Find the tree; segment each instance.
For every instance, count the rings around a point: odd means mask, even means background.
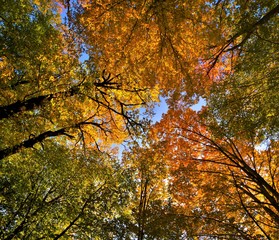
[[[259,238],[276,239],[278,234],[278,222],[277,149],[278,132],[277,113],[277,88],[278,68],[277,64],[278,40],[277,30],[278,26],[278,4],[274,1],[267,2],[257,1],[252,2],[224,1],[217,1],[217,5],[221,6],[228,17],[222,24],[231,26],[224,31],[224,42],[212,47],[217,50],[208,64],[211,76],[214,82],[203,96],[207,102],[207,107],[198,114],[188,109],[186,104],[182,101],[178,102],[168,113],[159,125],[159,141],[163,141],[164,147],[169,152],[168,156],[174,179],[173,185],[176,199],[184,204],[186,211],[195,211],[201,218],[203,222],[199,231],[201,235],[225,234],[240,238]]]
[[[278,122],[276,116],[278,112],[278,106],[277,102],[278,98],[278,80],[277,82],[278,74],[277,66],[278,56],[273,53],[278,51],[278,45],[262,39],[258,38],[252,40],[247,47],[247,54],[239,62],[233,75],[227,78],[222,82],[212,86],[211,94],[208,98],[208,102],[210,114],[220,121],[220,125],[234,136],[241,136],[244,134],[254,135],[257,144],[269,138],[274,138],[278,133]],[[275,37],[271,30],[269,34]]]
[[[265,220],[259,220],[260,223],[268,224],[269,228],[261,225],[263,232],[267,228],[266,238],[277,238],[278,230],[278,210],[276,210],[278,203],[277,168],[277,161],[278,123],[276,115],[278,114],[278,80],[278,55],[274,54],[278,49],[278,36],[277,32],[278,24],[278,18],[274,17],[278,14],[278,5],[274,2],[266,8],[262,7],[260,13],[260,18],[254,25],[246,27],[246,30],[250,28],[249,32],[240,44],[236,45],[236,48],[240,48],[242,56],[236,64],[234,72],[231,76],[225,78],[221,83],[212,86],[211,94],[208,98],[208,110],[205,116],[207,125],[217,139],[225,138],[229,148],[234,151],[232,158],[237,162],[243,164],[242,169],[253,184],[247,188],[246,184],[247,178],[234,175],[234,183],[239,189],[240,198],[245,195],[252,199],[248,204],[260,206],[267,216]],[[246,205],[248,202],[242,201],[243,207],[249,211]],[[274,229],[275,235],[269,233],[270,229]],[[266,223],[270,221],[272,224]],[[241,144],[247,147],[240,146]]]
[[[254,139],[245,137],[232,136],[219,127],[217,121],[214,129],[212,125],[207,125],[205,119],[190,109],[171,110],[158,126],[159,132],[158,139],[164,143],[163,148],[168,150],[168,156],[172,170],[173,182],[175,197],[180,203],[184,203],[186,212],[196,211],[205,222],[202,225],[199,234],[204,235],[224,234],[240,238],[257,238],[261,236],[270,239],[276,238],[278,231],[278,188],[277,183],[278,179],[277,162],[277,142],[273,141],[266,150],[257,150]]]
[[[46,141],[45,148],[34,151],[26,151],[3,160],[1,164],[1,192],[0,200],[1,214],[1,239],[34,239],[49,238],[56,239],[74,237],[81,239],[102,236],[104,230],[102,228],[106,223],[106,219],[112,218],[124,205],[125,199],[124,195],[125,189],[121,189],[121,176],[117,169],[117,165],[106,154],[102,154],[97,151],[91,151],[85,156],[83,152],[69,149],[61,145]]]
[[[129,148],[123,152],[122,164],[125,171],[131,175],[130,184],[132,188],[130,202],[130,204],[126,207],[130,214],[124,215],[118,219],[124,226],[122,230],[130,237],[129,239],[133,239],[135,238],[140,240],[145,239],[181,239],[185,230],[189,233],[188,217],[175,211],[174,203],[172,201],[172,197],[169,192],[168,177],[168,168],[164,159],[162,150],[148,137],[148,133],[141,132],[143,133],[134,141],[129,143]]]
[[[79,58],[82,52],[82,45],[72,31],[60,22],[60,7],[55,1],[26,1],[1,2],[2,10],[0,17],[1,71],[0,117],[1,125],[0,155],[1,164],[1,239],[21,238],[63,238],[76,235],[81,238],[106,236],[110,233],[103,230],[103,225],[108,225],[113,211],[117,212],[119,202],[125,205],[116,179],[118,174],[108,162],[113,160],[93,151],[94,145],[99,149],[107,144],[121,142],[138,123],[133,110],[147,101],[149,94],[146,90],[122,84],[118,76],[114,76],[90,62],[80,62]],[[82,145],[84,152],[80,153]]]
[[[217,1],[132,1],[122,1],[115,3],[111,1],[89,1],[83,0],[76,11],[72,11],[71,19],[80,35],[82,35],[87,45],[87,51],[93,61],[106,68],[112,73],[121,75],[132,85],[139,81],[146,86],[157,87],[163,95],[171,97],[169,102],[173,104],[182,101],[186,104],[191,103],[202,95],[210,94],[210,87],[212,83],[218,81],[233,71],[237,60],[245,53],[245,46],[249,41],[257,36],[264,39],[263,34],[270,34],[264,30],[275,19],[279,9],[275,0],[250,2],[221,0]]]
[[[2,10],[0,14],[0,121],[1,208],[0,213],[3,217],[2,237],[7,239],[18,238],[75,238],[162,239],[222,239],[278,239],[278,118],[278,17],[278,1],[201,0],[195,1],[166,0],[130,1],[60,1],[14,0],[1,2]],[[168,98],[169,111],[161,122],[154,127],[154,135],[143,133],[148,138],[138,136],[138,126],[146,127],[139,123],[139,107],[144,105],[150,110],[160,94]],[[120,143],[132,134],[136,134],[137,140],[131,143],[131,150],[125,151],[119,163],[95,150],[108,151],[111,145]],[[208,106],[198,113],[188,108],[201,96],[206,100]],[[80,58],[85,54],[89,55],[87,61]],[[61,14],[66,17],[61,21]]]
[[[272,43],[276,43],[273,40],[274,35],[269,39],[267,32],[276,30],[271,22],[276,23],[276,17],[279,12],[279,6],[277,1],[269,0],[271,1],[263,1],[245,2],[236,0],[234,1],[220,0],[215,4],[221,8],[220,17],[220,22],[224,22],[224,26],[230,27],[223,30],[225,35],[225,36],[221,45],[211,45],[216,50],[210,63],[210,71],[219,61],[223,64],[226,58],[234,56],[243,56],[250,51],[246,52],[246,47],[251,44],[251,40],[260,39]]]
[[[101,69],[91,62],[80,62],[79,58],[82,52],[81,44],[75,34],[60,22],[59,11],[59,5],[43,1],[39,3],[27,0],[19,3],[15,1],[10,5],[6,0],[3,4],[3,10],[1,14],[1,43],[2,47],[1,58],[1,96],[0,100],[1,126],[1,143],[0,158],[2,159],[18,152],[25,148],[31,148],[48,138],[60,136],[68,141],[72,139],[74,144],[79,142],[88,147],[95,143],[99,146],[119,142],[123,140],[136,124],[136,119],[133,115],[133,110],[148,101],[149,94],[146,88],[137,85],[131,86],[124,84],[119,77]]]
[[[166,193],[165,188],[163,181],[165,177],[165,173],[166,169],[163,162],[156,158],[157,153],[153,146],[149,149],[146,147],[141,147],[135,142],[133,147],[130,151],[124,153],[123,161],[124,165],[130,172],[134,172],[133,180],[135,181],[135,190],[133,198],[132,211],[137,231],[135,234],[137,235],[137,239],[145,239],[147,234],[147,229],[152,217],[152,213],[148,215],[148,213],[153,202],[157,200],[163,200]]]
[[[204,0],[196,1],[117,1],[89,1],[83,0],[79,7],[79,11],[73,12],[72,18],[78,32],[84,39],[90,59],[102,68],[106,68],[110,72],[114,74],[121,74],[122,80],[132,85],[139,84],[146,87],[159,89],[163,95],[172,95],[175,101],[180,97],[187,101],[192,101],[196,94],[203,94],[206,87],[210,85],[210,80],[200,65],[202,59],[207,59],[212,51],[208,47],[209,43],[220,44],[222,37],[222,30],[216,27],[218,20],[214,7]]]

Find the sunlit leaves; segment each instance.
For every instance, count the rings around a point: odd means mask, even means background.
[[[88,53],[91,57],[91,60],[96,62],[101,66],[116,74],[121,74],[125,79],[142,86],[147,86],[151,87],[158,86],[166,94],[170,91],[174,90],[181,91],[187,91],[187,96],[188,100],[192,97],[194,93],[202,93],[201,84],[207,84],[208,78],[198,71],[199,59],[207,59],[208,41],[215,42],[221,36],[219,30],[213,27],[216,23],[212,15],[215,11],[204,1],[194,1],[189,2],[179,1],[166,1],[162,2],[152,1],[132,1],[118,2],[102,1],[102,3],[95,1],[80,1],[83,8],[80,14],[77,15],[87,41],[89,45]]]
[[[278,230],[278,92],[278,17],[279,7],[277,1],[230,1],[226,0],[212,1],[91,1],[4,1],[0,15],[0,121],[1,194],[2,238],[25,238],[134,239],[200,239],[278,239]],[[139,128],[151,129],[140,123],[140,107],[145,106],[150,110],[161,94],[167,98],[169,111],[150,133],[144,132],[139,133]],[[118,164],[104,153],[96,152],[105,150],[112,155],[116,153],[111,147],[123,142],[127,137],[131,138]],[[206,106],[198,113],[188,108],[201,97],[206,100]]]
[[[1,118],[2,123],[1,134],[4,136],[1,143],[1,149],[7,149],[23,143],[32,138],[36,138],[49,131],[55,132],[62,128],[67,137],[72,136],[73,144],[81,144],[88,147],[95,145],[106,147],[113,143],[119,143],[123,141],[137,124],[133,111],[147,102],[157,98],[159,90],[152,91],[148,88],[136,83],[132,84],[129,80],[119,75],[112,74],[104,68],[96,67],[98,63],[86,61],[82,64],[79,59],[83,49],[82,41],[77,37],[76,33],[61,23],[59,12],[61,7],[58,3],[49,3],[42,1],[37,5],[31,1],[26,1],[18,5],[14,4],[10,6],[4,5],[5,10],[1,16],[1,42],[3,46],[1,54]]]
[[[202,113],[197,113],[189,109],[184,111],[178,110],[170,110],[156,127],[158,139],[163,143],[164,148],[168,149],[167,158],[171,170],[173,195],[187,214],[195,212],[205,221],[200,227],[199,231],[205,234],[209,232],[232,234],[232,236],[246,236],[259,234],[266,237],[275,235],[278,218],[278,200],[277,171],[275,166],[277,161],[277,141],[273,140],[265,146],[266,150],[259,150],[256,144],[257,136],[249,134],[249,128],[239,136],[234,136],[222,126],[218,126],[216,119],[208,124],[209,118],[204,119]]]
[[[65,147],[49,142],[47,142],[42,149],[35,151],[30,151],[5,160],[1,164],[1,238],[5,239],[12,237],[19,238],[29,236],[33,238],[45,238],[63,236],[70,236],[75,233],[82,237],[92,233],[88,229],[88,224],[95,224],[95,236],[101,233],[102,222],[107,218],[111,218],[113,214],[120,209],[118,203],[122,197],[121,192],[118,188],[121,183],[116,179],[120,177],[113,165],[113,160],[101,153],[92,151],[86,157],[81,151],[71,152]],[[102,212],[102,216],[98,215]],[[99,232],[96,230],[100,228]]]

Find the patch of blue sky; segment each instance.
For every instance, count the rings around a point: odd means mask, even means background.
[[[206,104],[206,100],[204,98],[200,97],[199,96],[199,100],[198,103],[191,106],[190,108],[195,111],[197,112],[201,110],[203,106],[207,105]]]
[[[160,121],[164,113],[165,114],[166,114],[168,110],[168,106],[166,102],[166,99],[162,97],[160,97],[160,102],[155,104],[154,112],[155,114],[152,120],[153,122],[157,122]],[[195,111],[199,111],[203,108],[202,107],[206,105],[206,100],[204,98],[200,97],[198,103],[195,104],[190,107],[190,108]]]
[[[87,60],[89,60],[89,56],[86,52],[82,52],[79,58],[79,61],[82,63]]]
[[[156,103],[155,106],[154,111],[154,115],[152,119],[153,124],[154,123],[159,122],[162,118],[163,114],[166,114],[168,110],[168,106],[166,102],[166,99],[162,97],[160,97],[160,102]]]

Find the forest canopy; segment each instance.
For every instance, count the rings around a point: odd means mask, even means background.
[[[279,239],[279,17],[279,2],[275,0],[144,0],[113,1],[109,0],[0,0],[0,234],[0,239],[180,239],[199,240],[234,239],[244,240],[268,239]],[[161,98],[167,102],[168,111],[154,124],[154,108]],[[201,98],[205,104],[198,110],[192,110]]]

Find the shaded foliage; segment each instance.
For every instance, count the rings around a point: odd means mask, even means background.
[[[1,239],[200,239],[279,239],[278,140],[278,42],[278,1],[205,0],[191,1],[182,0],[112,1],[74,1],[14,0],[1,2],[0,25],[0,163],[1,170],[0,191]],[[151,117],[154,104],[160,95],[166,97],[169,109],[160,122],[153,126],[140,115],[143,105]],[[190,108],[201,96],[207,104],[198,113]],[[125,140],[125,149],[120,157],[117,147]]]

